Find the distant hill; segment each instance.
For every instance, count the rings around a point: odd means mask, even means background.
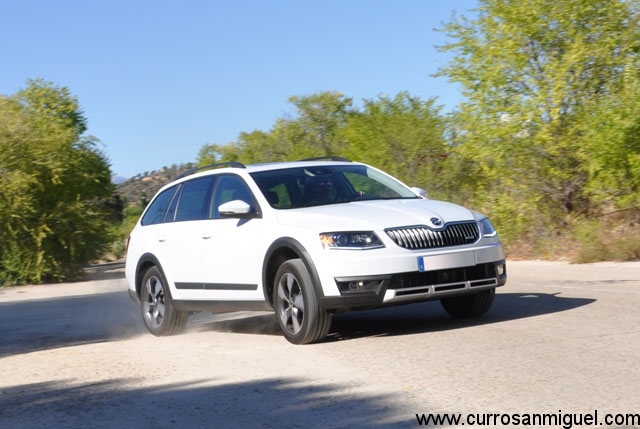
[[[112,178],[112,183],[117,185],[122,183],[126,181],[127,179],[126,177],[115,175],[113,175]]]
[[[170,167],[165,167],[156,171],[146,172],[143,174],[139,174],[120,183],[116,183],[118,193],[123,200],[126,206],[132,206],[138,204],[144,199],[146,199],[145,204],[151,199],[160,188],[174,179],[181,174],[196,167],[196,163],[188,163],[184,164],[175,164]]]

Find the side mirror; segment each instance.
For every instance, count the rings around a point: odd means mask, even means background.
[[[249,204],[244,201],[240,200],[233,200],[222,204],[218,207],[218,211],[223,218],[254,218],[257,214]]]
[[[428,193],[425,189],[418,187],[411,187],[411,189],[414,193],[423,198],[426,199],[428,198]]]

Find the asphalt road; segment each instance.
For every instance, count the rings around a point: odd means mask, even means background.
[[[605,416],[619,417],[617,427],[640,425],[640,263],[571,265],[563,262],[510,262],[508,284],[499,290],[492,310],[483,318],[471,321],[451,320],[436,302],[363,312],[346,313],[335,317],[330,335],[324,343],[295,347],[282,338],[271,313],[204,314],[191,318],[184,334],[158,339],[145,332],[138,309],[128,297],[120,265],[106,266],[88,282],[0,289],[0,427],[418,427],[417,413],[461,414],[466,426],[483,418],[498,427],[517,427],[513,415],[548,414],[563,417],[598,412],[596,424],[605,427]],[[635,413],[638,420],[621,423],[621,416]],[[509,414],[509,425],[503,420],[485,414]]]

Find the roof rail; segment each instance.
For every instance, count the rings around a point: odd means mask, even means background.
[[[318,157],[308,158],[300,160],[298,161],[321,161],[326,160],[330,161],[351,162],[353,162],[351,160],[343,157],[337,156],[321,156],[323,157]]]
[[[246,168],[244,164],[236,161],[231,161],[229,162],[224,162],[211,164],[204,166],[195,168],[187,171],[181,174],[174,179],[175,180],[191,175],[199,171],[218,168],[227,167],[242,168]]]

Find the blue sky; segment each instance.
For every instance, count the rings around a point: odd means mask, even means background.
[[[444,43],[445,34],[433,31],[451,18],[453,12],[469,16],[469,10],[477,6],[476,0],[435,1],[431,0],[334,0],[312,1],[299,0],[155,1],[19,0],[0,4],[0,39],[3,43],[0,71],[0,94],[11,95],[25,87],[28,79],[40,78],[68,88],[77,97],[88,121],[89,133],[99,139],[116,175],[129,177],[176,163],[195,162],[199,148],[208,143],[225,144],[236,140],[240,132],[269,131],[277,119],[294,111],[286,99],[327,90],[337,91],[357,101],[395,95],[405,90],[424,99],[435,96],[447,111],[461,100],[458,89],[443,78],[429,77],[448,61],[435,47]]]

